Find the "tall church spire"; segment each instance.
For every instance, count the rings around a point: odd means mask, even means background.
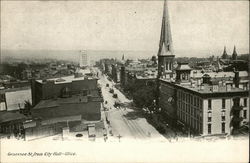
[[[167,2],[168,1],[164,0],[164,5],[162,21],[161,32],[159,47],[158,56],[174,55],[173,54],[172,37],[171,33],[169,17]]]
[[[222,59],[227,59],[228,57],[226,50],[226,46],[224,46],[224,50],[222,55]]]
[[[234,48],[232,56],[232,60],[237,60],[237,56],[236,47],[235,45]]]
[[[165,0],[164,0],[163,15],[162,20],[161,33],[159,46],[158,55],[158,76],[159,78],[162,77],[168,78],[172,77],[173,71],[174,59],[172,42],[172,38],[171,34],[169,17],[167,5],[167,1]]]

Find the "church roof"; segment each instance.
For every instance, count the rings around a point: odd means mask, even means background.
[[[164,3],[163,15],[162,20],[161,34],[160,39],[159,47],[158,56],[173,55],[173,53],[172,38],[171,31],[169,17],[167,3],[167,1],[165,0]]]

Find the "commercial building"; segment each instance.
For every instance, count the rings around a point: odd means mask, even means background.
[[[80,55],[79,66],[82,67],[87,67],[88,65],[88,56],[86,52],[87,51],[80,51]]]
[[[103,120],[102,122],[101,112],[102,104],[103,100],[100,89],[97,84],[97,79],[88,75],[84,75],[80,73],[76,73],[74,76],[70,76],[61,78],[56,78],[44,80],[37,80],[32,82],[32,99],[34,106],[31,111],[31,114],[33,119],[31,122],[24,124],[26,139],[33,139],[51,135],[67,133],[74,132],[82,132],[95,129],[96,131],[100,129],[96,126],[103,126]],[[66,128],[67,132],[63,130]],[[101,129],[102,131],[103,127]]]
[[[207,74],[204,75],[202,80],[194,80],[190,78],[190,74],[186,73],[188,70],[176,70],[177,72],[181,71],[180,75],[175,80],[163,79],[165,78],[160,79],[160,92],[159,105],[163,113],[169,124],[175,127],[182,127],[186,131],[191,131],[191,133],[198,135],[234,134],[236,134],[238,129],[245,124],[249,123],[249,98],[248,87],[243,88],[238,86],[241,84],[235,84],[231,85],[231,83],[224,80],[218,81],[211,79],[207,79]],[[236,76],[233,80],[236,80],[238,72],[235,72]]]
[[[18,88],[4,89],[0,90],[0,111],[6,110],[10,111],[15,110],[19,110],[19,109],[24,107],[25,100],[31,102],[31,91],[30,86],[28,87],[22,87]]]
[[[249,77],[248,72],[244,71],[222,72],[212,72],[206,73],[191,69],[187,63],[179,63],[176,69],[173,69],[173,62],[174,58],[170,25],[167,7],[167,3],[165,0],[164,6],[161,35],[158,54],[158,74],[157,81],[158,95],[157,102],[158,108],[161,112],[163,117],[169,125],[175,128],[179,127],[190,133],[203,136],[212,135],[236,134],[242,126],[249,123]],[[237,58],[237,54],[234,48],[233,60]],[[226,59],[226,52],[224,56]]]
[[[44,80],[33,80],[31,85],[32,89],[32,103],[34,106],[42,100],[50,99],[54,98],[63,97],[68,97],[75,94],[79,94],[88,95],[97,94],[98,90],[97,85],[97,79],[95,78],[84,76],[80,74],[74,74],[76,75],[59,78],[56,78]]]

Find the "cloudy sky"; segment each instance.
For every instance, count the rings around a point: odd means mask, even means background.
[[[37,49],[76,50],[81,49],[104,50],[134,50],[157,51],[159,43],[163,5],[163,1],[95,1],[91,2],[87,1],[27,1],[23,2],[19,1],[1,1],[1,49]],[[249,51],[249,1],[185,1],[171,1],[168,3],[170,16],[172,34],[175,51],[190,51],[195,50],[221,52],[226,44],[229,53],[231,53],[235,44],[239,52],[245,53]]]

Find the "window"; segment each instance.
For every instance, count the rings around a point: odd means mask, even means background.
[[[193,106],[193,96],[191,96],[191,103]]]
[[[246,119],[247,117],[247,110],[243,110],[243,118]]]
[[[194,106],[196,106],[196,97],[194,97]]]
[[[210,98],[208,101],[208,108],[210,111],[212,104],[212,102]]]
[[[208,112],[208,122],[211,122],[212,118],[212,113],[210,112]]]
[[[233,102],[234,106],[240,106],[240,98],[237,98],[233,99]]]
[[[223,121],[225,121],[225,111],[222,111],[222,116],[221,114],[222,120]]]
[[[200,106],[202,109],[202,102],[203,102],[201,98],[200,100]]]
[[[200,111],[198,109],[196,112],[196,117],[198,120],[200,113]]]
[[[222,109],[225,109],[225,99],[222,99]]]
[[[244,107],[247,107],[247,98],[244,98]]]
[[[211,126],[212,128],[211,124],[208,124],[208,134],[211,134]]]
[[[221,130],[222,128],[222,133],[225,133],[225,123],[222,123],[222,127]]]
[[[166,62],[166,66],[165,67],[167,71],[168,69],[168,62]]]

